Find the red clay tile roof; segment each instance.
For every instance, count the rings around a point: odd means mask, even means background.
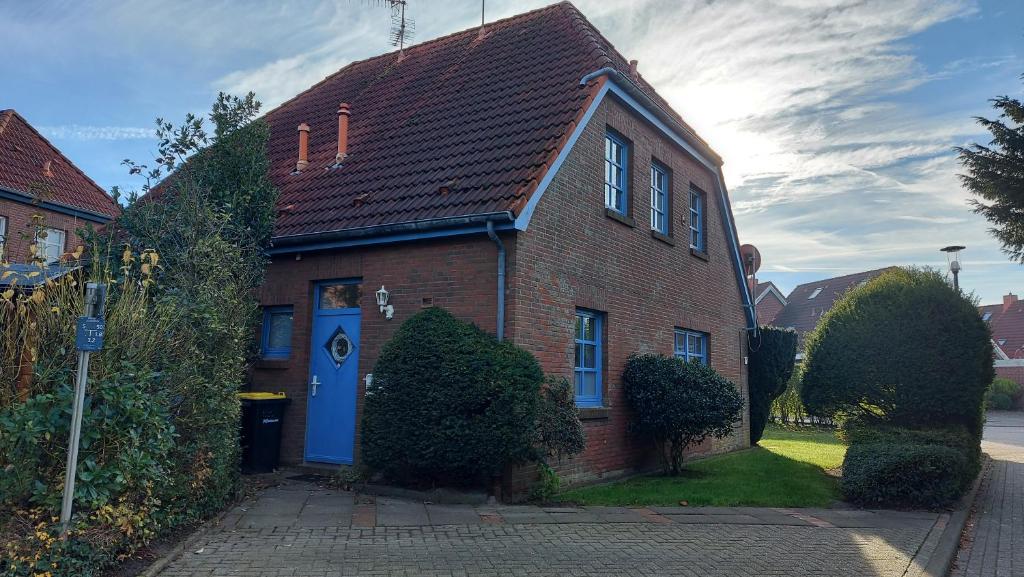
[[[79,169],[13,109],[0,110],[0,187],[39,198],[45,201],[113,217],[119,213],[119,206],[105,191]],[[45,175],[45,164],[50,163],[51,176]]]
[[[1019,359],[1024,358],[1024,301],[1016,300],[1007,304],[987,305],[979,307],[979,311],[984,319],[987,312],[992,314],[987,320],[994,340],[1008,357],[1012,359]]]
[[[862,272],[811,282],[797,286],[787,298],[787,304],[775,318],[773,324],[780,327],[796,329],[800,337],[801,346],[807,333],[814,329],[820,317],[832,307],[839,298],[849,290],[878,276],[893,267]]]
[[[483,36],[478,27],[405,49],[350,64],[269,113],[271,178],[281,192],[275,234],[278,238],[381,225],[510,211],[518,213],[560,150],[601,85],[599,81],[580,87],[581,77],[607,66],[628,74],[629,64],[571,3],[565,2],[485,25]],[[342,101],[352,104],[347,158],[341,168],[333,169],[337,143],[337,108]],[[310,125],[309,166],[301,174],[293,175],[298,151],[297,125]],[[641,77],[637,85],[680,122],[679,118]]]

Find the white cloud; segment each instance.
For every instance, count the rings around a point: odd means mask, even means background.
[[[155,138],[155,130],[151,128],[120,126],[93,126],[73,124],[54,126],[41,126],[37,129],[49,139],[60,140],[79,140],[83,141],[96,140],[108,140],[151,139]]]

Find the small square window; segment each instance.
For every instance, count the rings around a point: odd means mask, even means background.
[[[65,239],[67,234],[62,230],[51,228],[44,228],[39,230],[36,234],[35,242],[36,246],[36,256],[48,265],[54,264],[58,264],[65,249]]]
[[[293,307],[289,306],[264,307],[264,314],[261,353],[263,359],[286,359],[290,356],[293,320]]]
[[[675,356],[689,362],[696,361],[702,364],[708,364],[707,333],[678,329],[675,331],[674,352]]]

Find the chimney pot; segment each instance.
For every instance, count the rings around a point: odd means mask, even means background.
[[[42,171],[43,176],[48,177],[53,177],[52,166],[52,161],[48,159],[44,163]]]
[[[338,113],[338,146],[335,165],[340,165],[347,156],[349,118],[351,115],[351,108],[349,103],[343,102],[339,105]]]
[[[297,128],[299,135],[299,143],[298,158],[296,163],[295,172],[300,172],[306,168],[309,164],[308,159],[308,147],[310,127],[305,123],[300,123]]]
[[[629,60],[630,69],[629,70],[630,77],[635,81],[639,80],[638,65],[638,60]]]
[[[1002,308],[1005,313],[1008,309],[1019,301],[1018,296],[1012,293],[1003,296],[1003,306]]]

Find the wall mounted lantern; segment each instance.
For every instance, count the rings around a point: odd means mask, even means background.
[[[389,292],[382,286],[376,293],[376,300],[381,313],[384,314],[387,320],[392,320],[394,313],[394,306],[388,304]]]

